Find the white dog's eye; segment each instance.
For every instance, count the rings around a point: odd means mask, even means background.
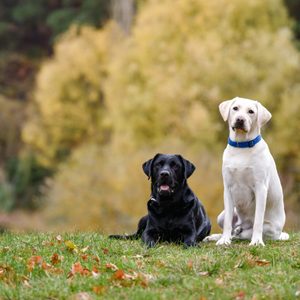
[[[238,107],[236,106],[232,108],[234,109],[233,110],[237,111],[238,109]]]
[[[248,112],[250,114],[254,114],[254,111],[250,109]]]

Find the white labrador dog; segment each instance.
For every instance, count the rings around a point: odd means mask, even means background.
[[[207,237],[206,240],[217,240],[217,245],[226,245],[230,244],[232,238],[252,240],[250,245],[264,245],[263,239],[281,240],[285,240],[289,239],[289,234],[282,232],[285,221],[285,215],[282,188],[274,160],[265,141],[261,137],[260,132],[260,128],[270,120],[271,114],[266,108],[257,101],[237,97],[233,99],[223,102],[219,105],[219,109],[224,121],[228,121],[229,125],[229,135],[228,144],[223,155],[223,165],[222,170],[224,186],[224,210],[218,217],[218,225],[223,228],[223,234],[217,234]]]

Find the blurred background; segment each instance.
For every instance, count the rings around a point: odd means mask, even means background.
[[[139,217],[146,213],[146,204],[150,194],[150,183],[142,171],[141,164],[158,153],[180,153],[196,165],[197,169],[188,183],[204,204],[213,224],[213,231],[217,231],[216,217],[223,207],[223,189],[221,173],[221,161],[227,138],[227,126],[218,114],[218,103],[237,96],[260,100],[271,112],[273,117],[262,132],[275,158],[284,189],[288,230],[300,230],[300,13],[300,0],[209,0],[0,0],[0,230],[96,230],[106,233],[134,231]]]

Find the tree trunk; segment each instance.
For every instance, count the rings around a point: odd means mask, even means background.
[[[119,25],[124,31],[126,34],[130,34],[131,28],[133,22],[133,18],[135,13],[135,1],[133,0],[112,0],[112,12],[113,18]]]

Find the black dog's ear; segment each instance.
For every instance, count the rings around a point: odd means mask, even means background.
[[[181,160],[183,164],[184,168],[184,175],[186,179],[190,177],[192,175],[196,168],[194,164],[184,158],[180,155],[177,155]]]
[[[152,171],[152,165],[153,163],[159,155],[162,155],[158,153],[159,154],[156,154],[153,158],[148,160],[149,161],[144,162],[142,166],[144,172],[148,177],[148,179],[150,179],[152,174],[151,175]]]

